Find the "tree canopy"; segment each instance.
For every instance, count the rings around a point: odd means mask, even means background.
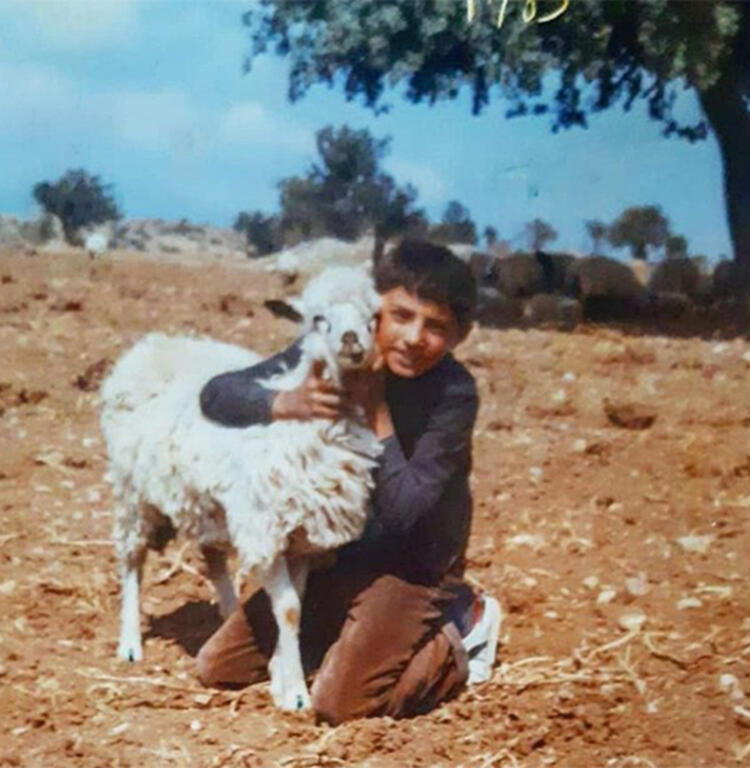
[[[263,256],[273,252],[279,248],[281,244],[278,216],[272,215],[266,215],[258,211],[252,213],[242,211],[238,214],[232,228],[245,235],[247,242],[255,247],[257,256]]]
[[[528,246],[533,251],[537,251],[542,250],[547,243],[557,239],[558,235],[557,231],[547,222],[537,217],[525,225],[525,234]]]
[[[616,247],[630,247],[633,258],[643,260],[647,259],[649,247],[658,248],[664,246],[669,236],[669,223],[658,206],[635,206],[625,210],[611,225],[608,232],[608,240]]]
[[[33,196],[46,212],[60,217],[66,237],[69,241],[77,229],[88,225],[119,219],[121,215],[113,196],[112,185],[103,184],[99,176],[90,174],[82,169],[67,171],[57,182],[50,183],[46,181],[36,184],[33,189]]]
[[[426,233],[428,224],[424,213],[416,207],[417,191],[411,185],[399,186],[392,177],[381,169],[381,162],[388,152],[390,139],[377,139],[367,130],[354,130],[347,126],[337,128],[326,126],[316,133],[317,157],[303,176],[289,177],[280,181],[280,211],[278,216],[267,216],[259,212],[241,212],[235,222],[235,229],[244,232],[261,256],[287,244],[294,244],[300,240],[327,235],[352,240],[371,230],[380,242],[395,234],[421,235]]]
[[[737,262],[750,277],[750,133],[750,55],[750,3],[721,0],[571,0],[564,13],[546,24],[537,21],[560,7],[560,0],[537,0],[537,19],[527,24],[522,18],[525,2],[509,1],[506,20],[499,29],[496,22],[499,3],[476,1],[476,18],[469,23],[465,0],[318,0],[302,3],[297,0],[262,0],[243,17],[253,40],[247,66],[254,55],[271,50],[290,59],[289,97],[299,100],[316,82],[342,88],[348,99],[361,99],[369,108],[383,109],[388,86],[404,86],[406,99],[433,104],[438,99],[455,98],[462,89],[470,89],[475,114],[487,106],[493,93],[510,103],[507,115],[550,114],[552,130],[587,125],[589,115],[621,103],[627,110],[638,100],[645,100],[650,117],[663,125],[665,135],[677,135],[692,141],[705,137],[709,126],[714,130],[722,153],[728,218]],[[676,116],[675,103],[680,89],[691,88],[697,93],[706,119],[683,125]]]
[[[472,220],[469,210],[458,201],[452,199],[446,206],[441,221],[429,230],[429,236],[434,240],[444,243],[465,243],[474,245],[477,241],[476,225]]]
[[[687,258],[688,252],[688,242],[686,238],[681,235],[674,234],[667,237],[665,243],[665,258],[670,259],[683,259]]]
[[[585,221],[585,227],[590,239],[592,243],[592,254],[598,254],[602,244],[607,237],[609,226],[603,221],[595,219]]]

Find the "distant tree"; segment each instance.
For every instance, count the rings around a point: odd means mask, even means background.
[[[669,223],[657,205],[627,208],[611,225],[608,236],[609,240],[613,246],[618,247],[628,246],[634,259],[646,260],[648,247],[660,248],[664,245],[669,234]]]
[[[257,211],[252,213],[244,212],[239,213],[233,225],[235,230],[245,235],[247,242],[255,247],[258,256],[263,256],[273,252],[281,246],[279,223],[278,217],[273,215],[267,216],[261,212]]]
[[[447,205],[440,222],[429,230],[429,237],[437,242],[446,243],[466,243],[474,245],[477,241],[476,225],[472,220],[468,209],[456,200],[450,200]]]
[[[364,210],[367,211],[376,237],[385,239],[398,235],[413,237],[421,237],[426,236],[429,224],[423,210],[415,208],[418,191],[410,184],[400,188],[388,174],[379,174],[370,185],[363,185],[360,195]]]
[[[665,245],[665,258],[687,258],[688,243],[685,237],[680,235],[671,235],[666,238]]]
[[[485,227],[484,232],[484,236],[487,248],[490,249],[496,244],[498,237],[498,233],[495,227],[490,225]]]
[[[602,244],[606,239],[608,234],[608,227],[606,223],[600,220],[588,220],[585,222],[585,226],[592,243],[592,254],[598,254]]]
[[[546,243],[550,242],[558,238],[558,232],[548,223],[542,219],[536,218],[525,225],[525,235],[529,249],[535,252],[543,249]]]
[[[82,169],[68,171],[53,184],[46,181],[36,184],[33,189],[33,197],[46,211],[59,217],[62,223],[66,238],[70,241],[77,228],[122,218],[112,193],[112,185],[102,183],[99,176],[90,174]]]
[[[316,133],[317,158],[304,177],[292,177],[280,181],[281,199],[281,229],[285,239],[314,237],[329,235],[349,240],[355,239],[370,230],[383,237],[389,237],[417,224],[424,216],[415,207],[417,191],[409,185],[400,188],[392,177],[380,170],[380,163],[388,152],[390,139],[376,139],[366,129],[354,130],[346,126],[337,129],[327,126]]]

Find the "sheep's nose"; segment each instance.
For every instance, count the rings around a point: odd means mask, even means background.
[[[358,337],[356,332],[350,330],[345,332],[342,336],[341,340],[343,344],[354,344],[358,343]]]

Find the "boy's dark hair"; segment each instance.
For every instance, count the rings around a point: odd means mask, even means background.
[[[422,299],[447,305],[451,310],[462,333],[468,330],[475,316],[477,299],[477,290],[475,280],[469,266],[445,247],[425,240],[405,239],[380,256],[375,263],[374,274],[376,291],[383,293],[400,286]]]

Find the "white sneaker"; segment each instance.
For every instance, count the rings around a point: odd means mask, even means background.
[[[502,621],[502,612],[498,601],[493,597],[483,594],[477,599],[481,601],[481,614],[478,620],[466,636],[462,638],[462,642],[467,652],[469,673],[467,682],[469,685],[484,682],[491,678]]]

